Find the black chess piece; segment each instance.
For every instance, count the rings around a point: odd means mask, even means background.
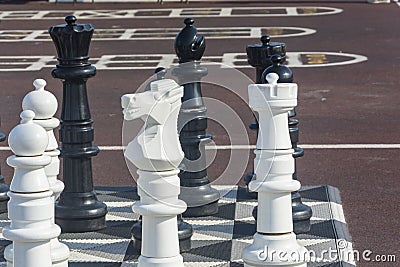
[[[300,192],[296,191],[291,193],[292,201],[292,211],[294,232],[297,234],[305,233],[309,232],[311,227],[310,220],[312,213],[312,209],[301,201],[301,197]],[[298,180],[297,176],[296,163],[296,159],[302,157],[304,154],[304,150],[300,147],[297,146],[299,139],[299,130],[298,126],[299,120],[295,119],[296,113],[295,108],[289,112],[289,130],[292,146],[294,150],[293,156],[295,160],[295,171],[292,176],[294,180]]]
[[[186,252],[190,251],[191,247],[191,238],[193,234],[193,229],[191,225],[183,221],[182,215],[181,214],[177,216],[178,232],[179,244],[180,252]],[[137,251],[141,251],[142,229],[142,222],[141,217],[134,223],[131,229],[131,233],[133,241],[134,246]],[[150,85],[152,81],[157,80],[164,79],[166,74],[166,69],[162,67],[159,67],[155,69],[156,78],[148,83],[146,86],[146,90],[150,90]]]
[[[205,37],[197,35],[197,29],[193,25],[195,19],[187,18],[184,20],[185,26],[175,38],[174,47],[180,64],[172,70],[172,74],[178,79],[178,83],[184,86],[184,95],[182,99],[182,105],[179,117],[178,123],[180,131],[180,141],[185,157],[181,165],[181,171],[179,175],[181,183],[181,193],[179,197],[187,203],[188,207],[183,216],[205,216],[218,213],[218,202],[220,195],[218,191],[210,186],[210,182],[207,173],[205,154],[205,144],[211,140],[211,135],[206,133],[207,125],[206,107],[203,102],[201,88],[201,78],[207,75],[207,68],[201,66],[200,61],[206,48]]]
[[[285,43],[275,42],[271,42],[270,36],[262,36],[260,39],[261,43],[246,46],[246,50],[248,61],[250,65],[256,68],[256,83],[259,84],[264,83],[262,80],[262,74],[264,70],[268,67],[272,65],[271,56],[274,55],[280,55],[285,61],[286,57],[286,47]],[[247,186],[250,182],[254,177],[254,169],[252,172],[245,175],[244,180]],[[255,121],[251,122],[249,126],[250,129],[257,131],[258,136],[258,129],[259,125],[256,119]],[[253,198],[257,198],[257,192],[253,192],[249,191],[247,187],[247,192],[249,196]]]
[[[300,193],[297,191],[291,193],[292,199],[292,212],[294,233],[298,234],[310,232],[311,223],[310,225],[310,219],[312,215],[312,211],[310,207],[302,203]],[[279,78],[278,83],[293,83],[293,74],[291,70],[286,66],[282,64],[285,59],[278,55],[274,55],[270,58],[273,64],[264,70],[262,74],[262,80],[266,81],[265,77],[269,73],[273,72],[278,74]],[[297,180],[296,163],[296,159],[304,155],[304,150],[297,146],[299,138],[298,120],[293,118],[296,114],[294,109],[288,113],[289,121],[289,130],[291,141],[292,147],[294,150],[293,156],[295,160],[295,171],[292,177]],[[253,211],[253,216],[257,219],[257,206]]]
[[[7,211],[7,206],[9,199],[7,193],[9,190],[9,186],[5,184],[4,178],[1,173],[1,165],[0,168],[0,213],[6,213]],[[2,142],[6,139],[6,135],[4,133],[0,133],[0,142]]]
[[[54,26],[49,29],[49,33],[56,47],[58,55],[58,65],[52,71],[52,76],[63,80],[63,93],[60,134],[61,148],[60,148],[63,165],[63,179],[65,188],[56,204],[56,223],[61,227],[63,232],[82,232],[99,230],[106,227],[105,217],[107,212],[107,206],[98,200],[93,188],[92,167],[91,158],[99,153],[98,147],[92,145],[94,137],[94,130],[88,103],[86,81],[96,75],[96,69],[89,61],[88,50],[94,30],[92,24],[76,24],[76,17],[71,15],[65,18],[66,24]]]

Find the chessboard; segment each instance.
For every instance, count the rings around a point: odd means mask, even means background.
[[[192,249],[188,252],[182,254],[186,267],[239,267],[244,265],[241,256],[242,249],[251,243],[256,227],[252,212],[253,208],[257,205],[257,201],[248,196],[245,188],[234,186],[216,186],[223,196],[219,202],[219,213],[213,216],[190,218],[184,220],[193,226]],[[107,228],[96,232],[72,233],[64,233],[60,235],[60,240],[68,245],[71,251],[69,267],[115,267],[124,267],[137,266],[137,259],[140,254],[134,247],[130,232],[132,225],[138,218],[138,214],[133,213],[131,207],[133,203],[139,199],[135,187],[95,187],[99,199],[108,205]],[[312,208],[311,231],[307,234],[297,235],[298,241],[310,251],[311,258],[308,267],[350,267],[355,266],[355,262],[339,255],[349,255],[353,253],[351,238],[348,231],[342,207],[338,189],[331,186],[302,187],[301,193],[303,202]],[[1,235],[0,240],[1,253],[10,242]],[[0,228],[8,224],[7,214],[1,214],[0,219]],[[330,255],[337,255],[333,257],[329,256],[328,250],[344,252]],[[6,266],[5,260],[1,254],[0,261],[0,266]]]

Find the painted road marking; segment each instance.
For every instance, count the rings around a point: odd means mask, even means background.
[[[289,16],[308,16],[329,15],[341,13],[342,9],[330,7],[241,7],[217,8],[184,8],[162,9],[142,9],[120,10],[70,10],[66,11],[60,10],[36,11],[6,11],[0,12],[0,19],[7,20],[58,19],[64,19],[64,17],[72,13],[80,19],[116,19],[139,18],[175,18],[192,16],[197,17],[266,17]]]
[[[158,67],[163,67],[168,68],[178,65],[178,60],[175,54],[140,54],[135,55],[104,55],[99,58],[91,58],[90,62],[96,66],[98,70],[144,70],[149,69],[153,70]],[[323,67],[345,65],[358,63],[366,61],[367,57],[360,55],[344,53],[328,52],[287,52],[287,65],[292,68],[301,67]],[[44,68],[53,68],[57,63],[56,57],[52,56],[0,56],[0,72],[23,71],[38,71]],[[203,56],[202,61],[204,66],[211,62],[220,63],[233,68],[251,68],[247,61],[247,55],[244,53],[226,53],[221,56]]]
[[[299,144],[299,147],[306,149],[400,149],[400,144]],[[217,145],[215,146],[206,146],[206,150],[241,150],[254,149],[257,147],[254,145]],[[120,151],[126,148],[125,146],[98,146],[100,150],[105,151]],[[8,151],[11,149],[7,146],[0,146],[0,151]]]
[[[278,38],[300,36],[314,34],[316,30],[307,28],[293,27],[232,27],[210,28],[202,28],[198,28],[199,34],[205,35],[207,39],[248,38],[258,38],[263,35],[268,35],[272,37],[280,37]],[[93,36],[93,40],[105,41],[114,40],[151,40],[174,39],[181,28],[138,28],[136,29],[96,29]],[[51,39],[47,30],[0,30],[0,42],[13,42],[36,41],[50,41]]]

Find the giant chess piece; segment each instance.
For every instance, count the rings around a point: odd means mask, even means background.
[[[250,182],[249,186],[250,190],[258,192],[258,208],[257,232],[254,236],[253,244],[243,249],[242,255],[245,267],[274,266],[296,266],[307,267],[306,258],[307,250],[297,242],[296,236],[293,232],[291,192],[300,189],[300,183],[292,178],[294,171],[294,159],[292,155],[294,151],[291,147],[288,125],[288,112],[297,105],[297,83],[277,83],[279,76],[275,73],[269,73],[266,78],[269,84],[250,84],[248,90],[250,107],[257,113],[259,120],[259,132],[255,151],[256,157],[254,161],[255,179]]]
[[[193,230],[192,226],[183,220],[182,214],[177,215],[178,230],[179,244],[180,252],[186,252],[190,251],[191,247],[191,238],[193,234]],[[141,217],[132,225],[131,232],[133,240],[133,244],[135,248],[139,251],[141,250],[142,232],[142,218]],[[151,91],[151,82],[164,79],[166,74],[166,69],[162,67],[155,68],[156,78],[150,82],[146,86],[145,91]]]
[[[299,234],[310,232],[311,224],[310,220],[312,216],[312,208],[302,203],[300,194],[297,190],[294,192],[292,192],[292,212],[294,227],[294,233]],[[293,74],[291,70],[286,66],[282,65],[285,60],[284,58],[278,55],[271,56],[272,63],[274,64],[267,68],[266,68],[262,75],[264,82],[266,76],[270,73],[277,73],[279,77],[278,83],[289,83],[293,82]],[[293,174],[293,179],[297,180],[296,163],[296,159],[302,157],[304,154],[304,150],[297,146],[299,138],[298,120],[293,118],[296,116],[295,108],[294,108],[288,112],[289,122],[289,130],[292,147],[294,150],[293,156],[295,160],[295,170]]]
[[[9,200],[9,198],[7,195],[7,194],[9,190],[9,186],[5,183],[3,175],[1,173],[1,165],[0,168],[0,213],[6,213],[7,211],[7,204]],[[6,135],[5,134],[0,132],[0,142],[2,142],[6,139]],[[1,126],[1,121],[0,124]]]
[[[105,217],[107,212],[107,206],[98,200],[93,189],[92,167],[91,158],[97,155],[99,151],[98,147],[92,145],[94,137],[94,131],[88,103],[86,80],[96,75],[96,68],[90,64],[88,53],[90,43],[94,30],[92,24],[76,24],[75,16],[68,16],[64,19],[68,24],[53,26],[48,30],[57,50],[59,63],[52,71],[52,76],[63,80],[63,97],[61,119],[60,138],[61,142],[60,155],[63,160],[63,179],[65,188],[56,204],[56,223],[60,225],[63,232],[82,232],[99,230],[106,227]]]
[[[60,161],[58,157],[60,153],[58,149],[58,145],[53,130],[59,126],[59,120],[53,117],[57,110],[58,106],[56,97],[50,92],[45,90],[46,81],[42,79],[36,79],[33,84],[35,88],[35,90],[27,94],[22,101],[22,106],[23,110],[32,110],[35,114],[33,122],[44,128],[46,130],[49,142],[44,154],[51,157],[51,163],[45,167],[45,172],[49,182],[50,189],[53,193],[52,198],[54,203],[64,189],[64,185],[63,182],[57,179],[59,172]],[[65,244],[59,242],[58,238],[53,238],[50,243],[51,245],[51,251],[52,267],[68,267],[69,249]],[[11,245],[6,247],[4,252],[4,256],[7,261],[7,267],[13,267],[13,250]],[[54,216],[52,220],[54,224]]]
[[[207,125],[206,106],[203,104],[200,79],[207,74],[207,69],[199,64],[205,50],[205,38],[202,36],[197,36],[197,29],[193,25],[194,21],[192,18],[188,18],[183,21],[186,25],[175,38],[174,46],[180,64],[172,70],[172,74],[178,78],[179,84],[184,86],[184,94],[182,100],[182,106],[179,116],[180,142],[185,155],[185,158],[181,166],[181,171],[179,175],[181,183],[181,195],[178,197],[187,203],[188,207],[183,216],[206,216],[218,213],[218,202],[220,195],[218,191],[210,186],[210,182],[207,175],[207,171],[205,153],[205,144],[211,140],[211,135],[206,133]]]
[[[145,124],[138,134],[128,145],[124,154],[127,159],[137,167],[139,178],[137,182],[140,201],[135,203],[133,210],[142,216],[142,233],[141,254],[138,265],[140,267],[183,267],[183,259],[179,252],[178,230],[177,223],[177,215],[185,211],[186,204],[177,198],[180,192],[180,181],[178,175],[179,171],[178,167],[184,156],[180,146],[177,130],[177,123],[183,89],[170,78],[151,82],[150,90],[142,93],[123,95],[121,101],[125,120],[142,119]]]
[[[271,57],[273,55],[279,55],[283,58],[286,58],[286,46],[284,43],[276,42],[270,42],[270,36],[262,36],[260,39],[261,43],[246,46],[246,50],[248,61],[248,63],[256,69],[256,83],[259,84],[264,83],[262,80],[262,74],[264,70],[272,64]],[[244,180],[247,186],[247,192],[249,196],[253,198],[257,198],[257,192],[249,192],[248,187],[249,182],[253,179],[254,175],[254,169],[253,172],[245,174]],[[258,132],[258,124],[257,120],[250,123],[249,128]]]
[[[48,145],[48,136],[44,128],[32,122],[35,115],[33,111],[26,110],[21,113],[21,124],[15,127],[9,134],[8,142],[12,151],[15,155],[8,157],[7,163],[15,169],[9,193],[10,200],[8,204],[9,211],[7,216],[11,219],[11,224],[3,229],[3,236],[8,239],[13,241],[13,262],[15,267],[52,267],[51,250],[51,244],[50,240],[58,237],[61,231],[60,227],[53,223],[54,213],[54,203],[45,171],[44,167],[51,163],[51,157],[44,154],[45,150]]]

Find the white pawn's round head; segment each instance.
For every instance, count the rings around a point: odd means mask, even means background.
[[[56,97],[50,92],[44,89],[47,83],[44,79],[36,79],[33,83],[35,90],[27,94],[24,98],[22,102],[22,110],[32,110],[35,114],[35,119],[49,119],[53,117],[56,112],[58,107],[58,103]]]
[[[14,154],[18,156],[39,156],[43,154],[48,144],[48,136],[44,128],[32,122],[35,117],[35,113],[30,110],[25,110],[20,114],[21,120],[20,124],[13,128],[10,133],[8,137],[8,142],[11,149]]]

